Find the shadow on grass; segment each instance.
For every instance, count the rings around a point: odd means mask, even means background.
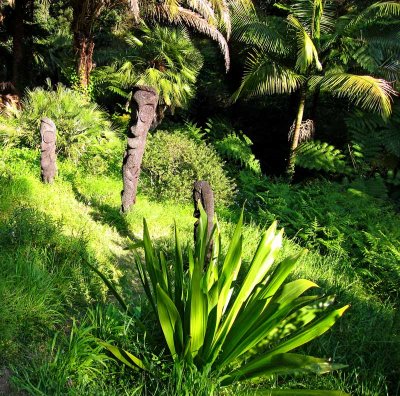
[[[361,281],[355,277],[354,270],[350,267],[342,267],[339,259],[335,265],[333,273],[338,278],[333,278],[331,273],[318,272],[318,275],[306,277],[317,283],[321,290],[328,295],[335,296],[335,307],[349,304],[350,308],[338,322],[334,325],[330,331],[303,347],[302,351],[307,354],[332,358],[338,363],[348,365],[348,367],[339,371],[338,375],[351,378],[347,382],[351,388],[342,389],[354,395],[399,395],[400,387],[400,345],[398,335],[400,331],[400,316],[393,303],[384,303],[369,292]],[[321,259],[321,265],[333,264]],[[375,388],[375,393],[370,390]]]
[[[72,189],[77,200],[78,201],[86,205],[91,207],[92,211],[89,213],[92,219],[103,224],[107,225],[116,229],[119,234],[123,237],[127,237],[134,241],[137,239],[133,233],[129,228],[129,225],[124,215],[120,213],[120,209],[107,204],[104,204],[93,198],[89,198],[79,191],[78,187],[72,183]]]
[[[86,306],[94,301],[103,301],[106,295],[104,283],[86,264],[90,264],[100,269],[108,279],[114,279],[114,269],[107,264],[113,262],[111,258],[106,265],[100,265],[88,245],[88,237],[83,233],[76,235],[66,234],[62,220],[54,220],[44,207],[39,208],[31,205],[31,197],[35,194],[48,192],[39,188],[37,192],[27,178],[19,177],[9,181],[0,180],[2,188],[0,198],[5,197],[0,218],[0,310],[1,314],[0,327],[0,353],[3,364],[8,365],[17,361],[26,350],[34,351],[38,344],[50,333],[54,332],[59,326],[64,327],[65,315],[80,317]],[[120,262],[115,252],[116,261]]]

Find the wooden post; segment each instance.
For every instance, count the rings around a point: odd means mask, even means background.
[[[125,214],[136,201],[137,187],[141,169],[142,160],[146,144],[147,134],[153,122],[156,112],[158,101],[158,94],[152,87],[134,87],[131,104],[131,117],[130,126],[128,130],[127,147],[124,155],[122,171],[123,177],[123,190],[121,194],[122,198],[122,202],[121,211]]]
[[[207,238],[209,239],[211,235],[214,226],[213,222],[214,216],[214,195],[212,189],[207,181],[196,181],[193,187],[194,213],[194,217],[198,219],[194,226],[194,239],[195,245],[197,240],[197,230],[200,216],[199,201],[207,214],[208,225],[207,232]],[[207,255],[207,261],[211,260],[212,248],[212,243],[211,243],[208,250]]]
[[[41,178],[44,183],[52,183],[57,172],[56,159],[56,127],[54,123],[51,119],[47,118],[43,118],[41,121],[40,133],[41,135]]]

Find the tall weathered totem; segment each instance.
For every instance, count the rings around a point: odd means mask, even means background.
[[[156,110],[158,102],[158,95],[154,88],[142,86],[136,86],[132,92],[131,109],[131,119],[128,130],[127,143],[127,147],[124,155],[122,171],[123,177],[122,205],[121,212],[127,212],[132,205],[136,202],[137,187],[141,169],[142,160],[146,143],[147,134],[155,118]]]
[[[193,188],[193,194],[194,208],[195,208],[193,216],[198,219],[200,218],[199,202],[207,214],[208,226],[207,233],[207,237],[210,238],[214,226],[213,222],[214,216],[214,195],[210,185],[207,181],[195,181]],[[194,241],[196,244],[197,236],[197,231],[199,220],[197,220],[194,226]],[[212,244],[210,244],[209,249],[207,253],[207,258],[208,262],[211,258],[212,250]]]
[[[40,131],[41,137],[41,175],[43,183],[52,183],[56,174],[57,170],[56,161],[56,127],[54,123],[51,119],[47,118],[43,118],[41,121]]]

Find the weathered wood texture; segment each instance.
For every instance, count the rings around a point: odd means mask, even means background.
[[[51,119],[47,118],[43,118],[41,121],[40,131],[41,137],[41,175],[43,183],[52,183],[57,172],[56,159],[56,127],[54,123]]]
[[[207,235],[209,239],[210,237],[214,226],[213,222],[214,216],[214,195],[210,185],[207,181],[195,181],[193,188],[194,214],[193,214],[195,218],[200,219],[199,201],[207,214],[208,224]],[[197,220],[194,226],[194,238],[195,244],[197,239],[197,231],[199,220]],[[211,257],[212,251],[212,244],[210,244],[209,250],[207,254],[207,260],[209,261]]]
[[[158,100],[158,94],[153,88],[140,86],[134,88],[132,95],[131,106],[131,119],[128,131],[127,146],[124,156],[122,169],[123,179],[122,203],[121,212],[127,212],[136,201],[137,187],[141,169],[142,160],[146,144],[147,134],[152,124],[155,117]]]

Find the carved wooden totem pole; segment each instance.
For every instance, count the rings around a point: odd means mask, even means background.
[[[41,137],[41,178],[44,183],[52,183],[56,174],[57,170],[56,161],[56,127],[54,123],[51,119],[47,118],[43,118],[41,121],[40,131]]]
[[[158,100],[158,94],[153,88],[140,86],[134,88],[131,103],[131,117],[130,126],[128,130],[127,143],[127,147],[124,155],[122,171],[123,177],[122,205],[121,212],[127,212],[132,205],[135,204],[137,191],[138,181],[140,174],[142,160],[146,143],[147,135],[155,117]]]
[[[204,209],[207,215],[208,222],[207,237],[210,237],[214,226],[213,222],[214,214],[214,195],[212,190],[208,182],[204,181],[195,181],[193,189],[193,197],[195,210],[193,216],[198,219],[200,218],[199,201]],[[197,231],[199,220],[197,220],[194,226],[194,238],[195,244],[197,239]],[[207,254],[207,260],[211,260],[212,248],[212,244],[210,244],[209,250]]]

